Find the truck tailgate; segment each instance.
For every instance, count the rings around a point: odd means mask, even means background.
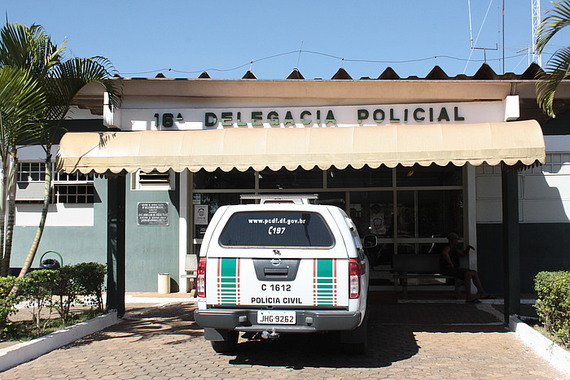
[[[207,261],[206,279],[208,291],[206,295],[206,302],[208,306],[221,306],[228,307],[235,306],[257,308],[275,308],[273,309],[304,307],[324,308],[328,307],[337,308],[348,307],[348,259],[330,258],[280,259],[259,258],[209,257]]]

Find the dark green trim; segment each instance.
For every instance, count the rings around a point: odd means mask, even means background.
[[[523,298],[534,295],[533,279],[538,272],[543,271],[570,270],[570,253],[567,248],[570,244],[570,223],[519,223],[520,233],[520,288]],[[502,294],[504,290],[502,252],[503,246],[501,237],[503,228],[502,224],[477,224],[477,244],[476,248],[478,268],[483,284],[488,292],[496,294]]]
[[[108,176],[108,218],[107,222],[108,228],[107,269],[107,306],[108,310],[116,310],[119,317],[123,317],[125,310],[125,175]]]
[[[520,243],[518,197],[518,172],[510,168],[503,168],[502,175],[502,204],[503,226],[504,226],[502,239],[503,243],[503,253],[505,292],[504,322],[509,323],[509,315],[520,314]]]

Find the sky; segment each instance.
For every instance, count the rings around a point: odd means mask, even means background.
[[[496,73],[511,72],[521,74],[528,67],[531,42],[531,0],[255,0],[97,0],[0,0],[0,10],[9,22],[42,25],[55,43],[67,42],[67,55],[81,57],[103,56],[108,58],[121,76],[150,78],[161,72],[168,78],[195,78],[205,71],[214,79],[242,78],[249,69],[259,79],[285,79],[295,67],[308,79],[329,79],[342,67],[355,79],[363,77],[376,78],[389,66],[401,77],[415,76],[424,77],[438,64],[450,77],[460,74],[473,75],[485,60]],[[563,30],[558,38],[552,41],[542,58],[544,68],[552,53],[570,41],[570,31]],[[542,16],[553,7],[549,1],[541,0]],[[501,14],[503,3],[505,8],[504,29]]]

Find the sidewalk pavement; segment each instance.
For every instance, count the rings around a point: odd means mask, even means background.
[[[551,367],[503,326],[499,311],[487,303],[473,305],[458,302],[398,303],[388,297],[376,297],[371,307],[369,338],[369,352],[365,355],[343,355],[335,334],[282,336],[278,341],[248,341],[241,338],[237,353],[230,355],[218,355],[203,338],[203,330],[193,322],[194,301],[186,296],[148,297],[129,295],[125,319],[118,324],[0,374],[1,379],[51,379],[55,378],[84,379],[107,379],[262,378],[284,379],[293,378],[340,379],[344,378],[405,379],[471,379],[494,378],[519,379],[566,379],[565,375]],[[154,303],[142,302],[145,298],[159,300]],[[164,297],[171,303],[161,302]]]

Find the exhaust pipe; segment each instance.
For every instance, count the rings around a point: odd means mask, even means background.
[[[266,330],[261,333],[261,337],[264,339],[268,339],[275,340],[279,338],[280,336],[281,335],[274,330],[276,329],[274,329],[270,332]]]

